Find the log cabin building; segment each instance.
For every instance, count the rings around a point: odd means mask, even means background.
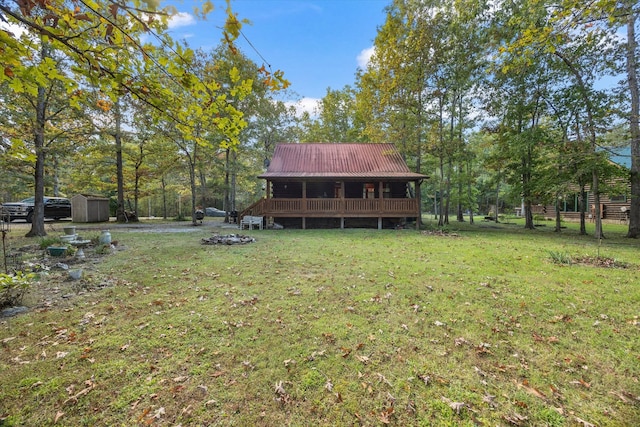
[[[610,156],[609,160],[610,164],[619,169],[621,177],[613,178],[601,184],[609,190],[600,194],[600,219],[610,222],[628,223],[630,214],[630,194],[631,186],[629,173],[631,168],[631,147],[622,148],[606,148]],[[564,195],[557,203],[561,218],[573,221],[580,219],[581,199],[586,200],[585,218],[593,222],[595,214],[595,197],[591,191],[586,191],[581,198],[577,186],[573,186],[574,191]],[[551,219],[555,218],[557,206],[540,204],[532,206],[532,214]],[[516,214],[521,213],[523,209],[516,209]]]
[[[420,216],[420,184],[428,176],[412,172],[393,144],[355,143],[284,143],[277,145],[267,169],[259,178],[265,179],[265,196],[243,211],[241,215],[263,216],[269,225],[274,222],[288,228],[353,228],[360,227],[379,228],[394,228]]]

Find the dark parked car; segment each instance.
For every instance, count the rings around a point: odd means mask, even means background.
[[[44,197],[44,218],[58,219],[71,217],[71,204],[70,199],[58,197]],[[18,219],[24,219],[30,223],[33,217],[34,201],[34,197],[30,197],[19,202],[15,202],[5,203],[2,205],[4,209],[9,215],[11,221]]]
[[[217,209],[218,208],[212,207],[207,207],[206,209],[205,207],[205,212],[206,216],[217,217],[225,217],[225,211]]]

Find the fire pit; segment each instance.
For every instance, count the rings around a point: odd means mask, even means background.
[[[215,234],[211,237],[202,239],[200,243],[207,245],[229,245],[242,244],[253,243],[256,241],[254,237],[238,234],[221,235]]]

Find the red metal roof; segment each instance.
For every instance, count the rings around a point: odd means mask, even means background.
[[[411,172],[403,159],[394,144],[386,143],[382,144],[366,143],[283,143],[276,146],[274,154],[267,171],[258,177],[267,179],[288,178],[382,178],[417,180],[426,178],[428,176]]]

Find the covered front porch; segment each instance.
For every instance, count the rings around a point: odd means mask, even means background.
[[[377,220],[374,224],[380,229],[404,224],[406,218],[413,220],[420,216],[419,181],[368,181],[325,180],[275,181],[266,180],[266,197],[259,200],[244,211],[241,215],[252,215],[263,216],[273,221],[287,221],[291,224],[290,218],[301,218],[296,224],[305,230],[309,224],[324,224],[328,227],[364,226],[371,223],[371,219]],[[337,219],[337,221],[328,221],[320,222],[319,219]]]

